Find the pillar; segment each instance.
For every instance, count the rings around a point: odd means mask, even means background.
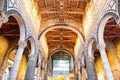
[[[86,80],[86,76],[84,70],[85,65],[84,58],[84,53],[82,53],[81,60],[82,73],[82,80]]]
[[[88,56],[88,50],[86,46],[84,49],[85,54],[84,52],[84,54],[86,63],[87,73],[88,71],[87,75],[88,73],[88,80],[98,80],[97,77],[95,68],[94,63],[94,57],[92,56]]]
[[[78,60],[78,65],[77,63],[78,67],[77,73],[78,75],[78,80],[81,80],[81,74],[80,69],[81,65],[80,67],[81,63],[80,65],[80,60]]]
[[[39,57],[38,61],[38,65],[37,76],[37,80],[41,80],[41,74],[40,76],[41,72],[41,67],[42,63],[41,65],[42,57],[40,52],[39,51],[39,55],[38,59]]]
[[[24,48],[27,46],[26,42],[22,41],[20,41],[19,44],[19,48],[18,48],[16,56],[14,62],[13,66],[11,71],[9,80],[16,80],[17,75],[20,64],[24,50]]]
[[[26,56],[26,54],[23,54],[21,62],[19,68],[17,75],[17,76],[16,80],[24,80],[27,68],[27,61],[28,63]]]
[[[47,69],[48,65],[46,61],[45,66],[45,77],[44,75],[45,79],[46,80],[47,80],[48,72],[47,74]]]
[[[42,68],[42,79],[40,80],[45,80],[45,61],[43,59]]]
[[[35,52],[30,54],[29,58],[28,65],[26,73],[25,80],[33,80],[34,78],[35,71],[37,59],[37,56],[39,52],[39,47],[37,47]]]
[[[106,46],[104,42],[103,44],[101,44],[97,45],[98,50],[99,49],[102,61],[105,72],[107,80],[114,80],[113,75],[111,70],[110,65],[108,61],[108,60],[105,49]]]
[[[76,61],[74,65],[75,67],[75,71],[76,79],[78,79],[78,66]]]

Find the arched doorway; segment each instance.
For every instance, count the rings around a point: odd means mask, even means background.
[[[51,54],[50,58],[49,62],[50,60],[49,65],[49,69],[48,67],[49,71],[48,69],[49,73],[50,75],[51,73],[51,76],[56,78],[61,75],[62,75],[68,80],[69,76],[70,73],[73,72],[74,68],[74,64],[72,55],[71,55],[68,53],[64,51],[57,51],[59,52],[55,52],[52,56]]]

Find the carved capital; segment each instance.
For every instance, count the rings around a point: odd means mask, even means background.
[[[94,57],[93,56],[89,56],[88,59],[89,61],[94,62]]]
[[[25,41],[20,41],[19,43],[19,47],[24,48],[28,45],[27,44]]]
[[[29,59],[34,59],[35,56],[33,54],[29,54],[28,58],[29,56]]]
[[[97,45],[97,49],[101,50],[105,49],[106,45],[104,42],[103,44],[99,44]]]
[[[117,20],[117,24],[120,26],[120,18]]]
[[[81,67],[85,67],[85,64],[81,64]]]
[[[2,24],[7,22],[8,20],[8,19],[4,13],[0,12],[0,26],[1,28]]]

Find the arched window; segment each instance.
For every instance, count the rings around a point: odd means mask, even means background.
[[[64,76],[67,78],[69,76],[70,72],[71,70],[72,72],[72,67],[71,69],[72,66],[70,65],[73,65],[72,59],[71,55],[70,55],[67,53],[63,51],[60,51],[55,53],[51,56],[52,62],[52,73],[53,71],[52,75],[55,77],[57,77],[62,74]]]

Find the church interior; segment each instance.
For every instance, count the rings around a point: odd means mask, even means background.
[[[120,0],[0,0],[0,80],[120,80],[120,22]]]

